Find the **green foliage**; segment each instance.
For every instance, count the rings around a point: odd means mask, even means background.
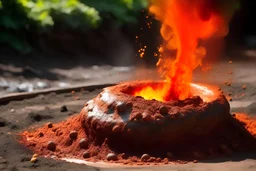
[[[117,24],[121,25],[125,23],[132,23],[136,22],[136,13],[147,6],[147,0],[0,0],[0,43],[5,43],[11,46],[18,51],[25,53],[31,51],[26,35],[32,32],[38,34],[51,31],[52,27],[58,26],[62,28],[75,29],[82,30],[90,28],[97,28],[103,19],[109,19],[114,20]]]
[[[90,6],[92,6],[100,12],[102,18],[114,19],[119,24],[131,23],[135,23],[136,21],[136,14],[138,14],[138,10],[139,11],[147,7],[148,3],[148,0],[82,0],[80,1]]]

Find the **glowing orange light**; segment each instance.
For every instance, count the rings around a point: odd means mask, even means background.
[[[202,60],[208,51],[200,44],[200,40],[205,40],[213,36],[217,36],[221,37],[226,35],[228,32],[228,19],[230,18],[218,11],[214,10],[211,7],[213,1],[209,0],[152,0],[149,10],[162,24],[160,31],[164,41],[163,45],[159,49],[160,55],[158,55],[159,59],[157,63],[159,74],[170,84],[166,84],[165,87],[159,87],[162,89],[153,89],[149,87],[145,87],[145,88],[136,93],[143,97],[155,97],[155,99],[166,99],[164,100],[178,99],[182,100],[190,96],[190,84],[192,80],[192,74],[193,70],[202,64]],[[170,51],[175,52],[171,55],[164,52]],[[144,53],[140,55],[143,57]]]

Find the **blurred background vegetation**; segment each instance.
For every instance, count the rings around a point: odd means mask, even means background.
[[[105,21],[110,21],[115,24],[116,27],[121,27],[124,25],[136,24],[137,18],[141,10],[146,8],[148,4],[146,0],[0,0],[0,43],[11,47],[20,53],[28,53],[33,50],[33,46],[37,44],[38,38],[41,35],[49,34],[54,30],[75,31],[80,32],[100,28]]]
[[[146,19],[147,13],[148,0],[0,0],[0,47],[10,47],[20,54],[27,54],[39,49],[44,52],[50,49],[56,50],[66,54],[75,51],[80,48],[80,52],[87,47],[86,53],[89,50],[99,51],[99,47],[107,49],[118,49],[117,45],[120,44],[117,40],[123,41],[124,39],[118,37],[119,31],[125,34],[134,44],[135,40],[135,36],[141,36],[139,41],[148,46],[149,51],[147,56],[152,56],[159,44],[159,24],[152,19],[154,18]],[[241,0],[241,5],[240,9],[234,16],[230,25],[230,32],[226,39],[231,49],[235,48],[233,44],[240,46],[256,47],[256,27],[254,23],[255,9],[256,1],[248,0]],[[145,28],[148,22],[153,22],[150,30]],[[139,49],[140,45],[131,45],[136,47],[133,49]],[[111,46],[111,41],[117,44]],[[109,38],[111,37],[116,37],[116,40]],[[102,53],[107,54],[104,51],[102,48]],[[231,0],[226,2],[233,2]]]

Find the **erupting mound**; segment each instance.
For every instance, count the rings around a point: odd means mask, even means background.
[[[164,82],[142,81],[124,83],[111,87],[106,88],[95,98],[86,103],[80,114],[62,123],[51,126],[47,126],[38,129],[32,132],[24,132],[22,142],[37,153],[45,155],[53,154],[61,158],[66,157],[86,158],[102,160],[117,160],[123,163],[129,163],[126,161],[141,161],[137,157],[147,153],[155,157],[142,157],[142,161],[164,161],[168,164],[168,161],[204,159],[230,154],[231,152],[255,149],[256,141],[254,130],[250,128],[255,121],[242,117],[242,122],[229,114],[230,107],[225,97],[217,89],[195,84],[190,84],[190,97],[184,100],[171,100],[167,102],[158,101],[153,99],[147,100],[140,96],[134,96],[147,87],[151,87],[156,90],[169,83]]]

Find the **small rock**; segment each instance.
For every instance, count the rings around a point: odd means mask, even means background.
[[[146,161],[150,159],[150,155],[148,154],[144,154],[141,156],[141,160],[145,162]]]
[[[33,113],[29,113],[28,116],[29,118],[33,119],[33,120],[38,122],[42,120],[42,116],[39,114]]]
[[[143,117],[141,113],[138,113],[134,114],[131,118],[132,121],[138,121],[142,120]]]
[[[169,111],[167,107],[165,106],[161,106],[159,110],[161,115],[167,115]]]
[[[115,125],[112,129],[113,132],[117,133],[122,131],[122,127],[118,125]]]
[[[37,158],[36,157],[32,157],[30,161],[32,163],[36,163],[37,162]]]
[[[39,135],[39,137],[43,137],[45,135],[41,132],[37,135]]]
[[[246,85],[243,85],[242,88],[245,89],[246,89]]]
[[[128,157],[128,155],[124,153],[121,154],[122,159],[127,159]]]
[[[16,111],[13,109],[11,109],[11,112],[14,113]]]
[[[53,126],[54,125],[50,122],[48,122],[47,125],[48,128],[52,128]]]
[[[229,64],[232,64],[232,61],[229,61]]]
[[[78,132],[74,130],[72,131],[71,131],[69,135],[70,139],[75,140],[77,138]]]
[[[87,151],[86,150],[83,154],[83,158],[90,158],[90,153]]]
[[[230,97],[229,101],[233,101],[232,97],[231,99]]]
[[[112,153],[109,153],[107,156],[107,160],[110,161],[116,161],[118,159],[116,154]]]
[[[193,160],[193,163],[198,163],[198,160]]]
[[[161,162],[163,160],[161,158],[157,158],[156,161],[157,162]]]
[[[164,158],[163,160],[164,164],[168,164],[169,160],[168,158]]]
[[[8,121],[1,117],[0,118],[0,127],[5,127],[6,126]]]
[[[33,84],[26,82],[24,83],[22,83],[17,86],[19,87],[17,87],[19,92],[31,92],[35,89],[34,88]]]
[[[61,107],[60,111],[63,112],[67,112],[68,110],[66,106],[64,105],[62,106]]]
[[[89,143],[87,139],[85,138],[84,138],[80,140],[79,144],[80,148],[87,149],[89,145]]]
[[[49,87],[47,83],[45,82],[39,82],[41,81],[37,82],[37,86],[36,84],[37,88],[42,89],[48,88]]]
[[[148,160],[148,162],[155,162],[156,160],[156,158],[154,157],[150,157]]]
[[[47,149],[51,151],[55,151],[56,150],[56,146],[55,142],[51,141],[49,141],[47,145]]]
[[[34,156],[34,158],[38,157],[38,154],[35,154],[31,157],[33,158]]]

